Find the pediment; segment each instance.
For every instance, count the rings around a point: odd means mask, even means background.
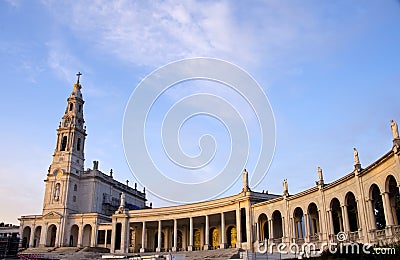
[[[63,216],[63,215],[57,212],[53,211],[48,213],[44,215],[43,214],[43,218],[62,218]]]

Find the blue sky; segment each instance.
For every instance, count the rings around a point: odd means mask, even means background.
[[[186,1],[182,4],[178,1],[27,1],[9,0],[0,2],[0,70],[3,97],[0,103],[2,128],[0,138],[2,146],[0,150],[0,221],[17,223],[17,216],[41,213],[46,172],[51,161],[56,139],[56,129],[66,107],[66,99],[70,93],[78,71],[82,72],[83,95],[86,101],[84,109],[88,135],[86,143],[86,167],[92,167],[92,160],[100,160],[100,169],[107,173],[112,167],[116,179],[134,181],[126,162],[122,146],[122,123],[125,107],[132,92],[144,77],[160,66],[179,59],[201,56],[223,59],[238,65],[251,74],[264,90],[274,111],[276,126],[276,147],[274,159],[265,178],[256,189],[282,194],[282,179],[288,179],[290,193],[295,193],[314,186],[317,178],[317,167],[321,165],[326,183],[353,171],[353,146],[358,149],[361,163],[365,166],[373,162],[391,148],[390,118],[400,122],[398,90],[400,79],[400,1],[252,1]],[[148,195],[154,206],[165,206],[167,202]],[[241,188],[240,180],[225,195],[237,193]],[[211,130],[217,135],[224,132],[216,125]],[[184,147],[191,154],[197,147]],[[195,140],[198,134],[183,136]],[[188,90],[176,89],[181,94]],[[222,138],[221,148],[226,140]],[[188,124],[188,132],[193,132]]]

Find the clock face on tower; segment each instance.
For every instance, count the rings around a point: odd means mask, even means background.
[[[60,169],[59,169],[56,175],[56,179],[60,179],[62,177],[63,173],[64,172]]]

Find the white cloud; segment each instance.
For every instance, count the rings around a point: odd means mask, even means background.
[[[70,76],[77,74],[76,68],[82,68],[83,65],[81,63],[76,57],[69,53],[68,49],[64,47],[62,43],[58,42],[47,42],[48,50],[48,56],[47,61],[50,68],[54,70],[57,75],[67,82],[73,83],[70,81],[75,79]]]
[[[236,57],[235,60],[247,60],[251,56],[251,49],[247,48],[252,42],[251,36],[232,18],[232,11],[228,3],[222,2],[209,2],[205,4],[192,1],[181,4],[176,4],[170,1],[138,3],[129,1],[111,2],[99,0],[97,1],[60,4],[49,1],[45,3],[56,19],[60,19],[74,31],[87,39],[90,43],[104,51],[112,53],[122,59],[134,63],[153,66],[162,64],[169,61],[190,56],[215,56],[229,58]]]
[[[19,1],[21,0],[7,0],[5,1],[9,3],[7,4],[9,4],[13,7],[16,8],[20,7],[21,2]]]
[[[103,52],[114,55],[122,60],[137,64],[154,67],[179,59],[196,56],[210,56],[229,60],[243,66],[262,65],[264,69],[279,66],[292,66],[297,61],[325,55],[350,41],[354,28],[361,29],[357,22],[369,12],[360,13],[344,4],[338,6],[288,3],[277,1],[271,1],[255,4],[239,2],[234,4],[228,1],[186,1],[182,3],[174,1],[156,1],[146,2],[93,0],[95,1],[63,2],[44,1],[45,4],[56,19],[69,28],[92,46]],[[345,11],[342,19],[330,19],[331,12]],[[358,15],[351,15],[354,11]]]

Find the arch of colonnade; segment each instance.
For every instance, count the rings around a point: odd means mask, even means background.
[[[337,235],[340,231],[345,234],[346,241],[366,243],[386,243],[400,240],[400,198],[399,194],[400,184],[398,165],[398,156],[389,159],[363,175],[357,177],[358,172],[351,173],[338,183],[331,185],[322,185],[303,192],[299,195],[285,197],[260,203],[253,206],[256,229],[255,242],[262,242],[266,239],[270,242],[295,241],[300,244],[306,242],[317,242],[337,241]],[[281,219],[275,217],[280,214]]]
[[[399,193],[400,181],[399,152],[390,151],[376,162],[364,169],[357,163],[352,173],[325,185],[319,168],[320,179],[314,187],[294,195],[289,195],[284,191],[284,196],[270,195],[244,190],[238,195],[213,201],[166,208],[133,211],[113,216],[113,221],[119,225],[120,233],[114,235],[122,237],[113,242],[111,249],[136,252],[143,251],[207,250],[217,248],[238,247],[246,249],[255,250],[260,242],[277,243],[314,243],[320,245],[329,241],[337,241],[337,234],[341,231],[347,241],[366,243],[386,243],[400,240],[400,198]]]

